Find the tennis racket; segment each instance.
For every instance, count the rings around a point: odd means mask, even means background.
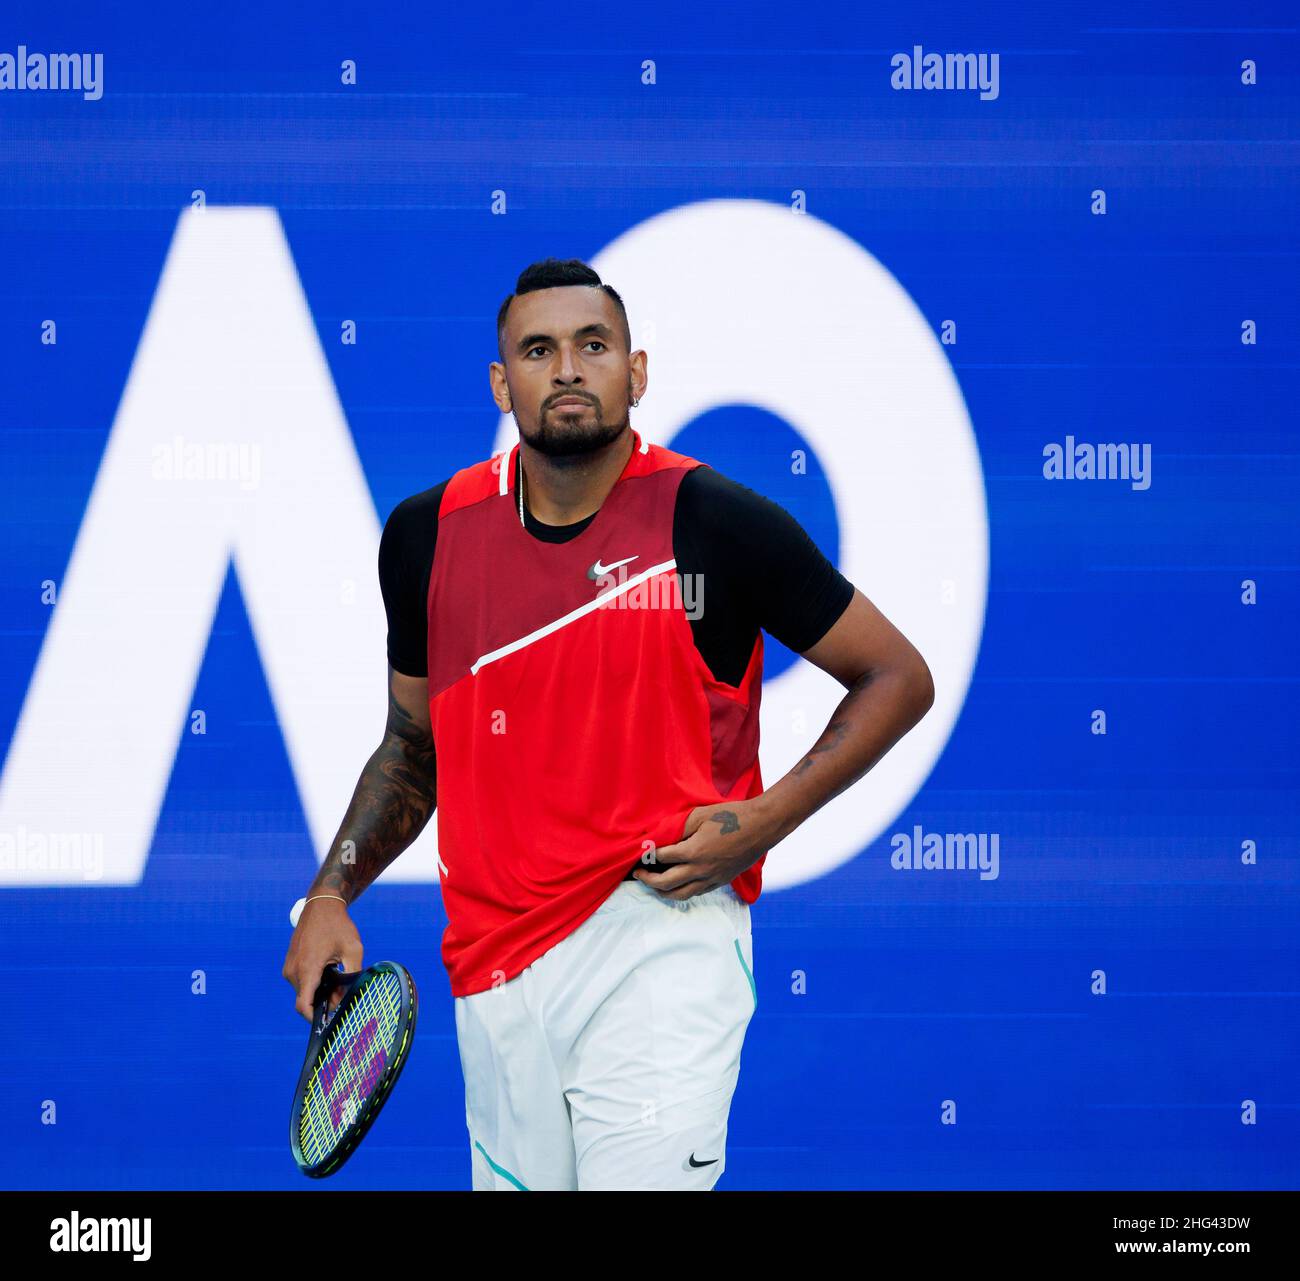
[[[391,962],[380,962],[351,975],[330,964],[314,996],[312,1028],[293,1103],[290,1130],[291,1151],[299,1168],[308,1177],[321,1178],[335,1173],[351,1155],[376,1118],[404,1066],[414,1034],[418,1002],[415,985],[404,967]],[[333,989],[341,988],[344,995],[331,1015],[327,1009]]]

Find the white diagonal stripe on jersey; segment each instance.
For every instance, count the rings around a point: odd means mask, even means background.
[[[645,570],[585,604],[524,636],[478,658],[470,668],[471,674],[477,674],[478,670],[488,663],[498,660],[539,640],[602,606],[605,602],[627,591],[651,577],[676,567],[675,558]]]

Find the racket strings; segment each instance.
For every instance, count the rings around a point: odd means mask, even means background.
[[[397,974],[385,971],[359,988],[341,1017],[336,1015],[329,1027],[305,1092],[300,1123],[300,1144],[304,1157],[313,1164],[325,1158],[363,1112],[366,1103],[383,1077],[397,1032],[402,1006],[402,983]]]

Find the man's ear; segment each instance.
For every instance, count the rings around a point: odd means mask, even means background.
[[[504,365],[500,362],[490,362],[489,369],[489,374],[494,400],[495,400],[499,392],[504,401],[504,405],[498,400],[498,407],[502,413],[509,413],[513,411],[512,401],[505,375]]]

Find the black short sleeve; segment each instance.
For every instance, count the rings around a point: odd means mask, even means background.
[[[379,580],[388,623],[387,644],[388,663],[398,672],[410,676],[427,676],[427,597],[436,539],[439,507],[447,481],[404,500],[392,512],[385,524],[381,538],[378,559]]]
[[[717,678],[737,683],[759,627],[798,654],[815,646],[845,611],[854,593],[854,586],[829,560],[794,517],[780,505],[705,465],[686,473],[679,490],[674,539],[681,571],[684,559],[704,573],[705,608],[698,625],[693,621],[699,647]]]

